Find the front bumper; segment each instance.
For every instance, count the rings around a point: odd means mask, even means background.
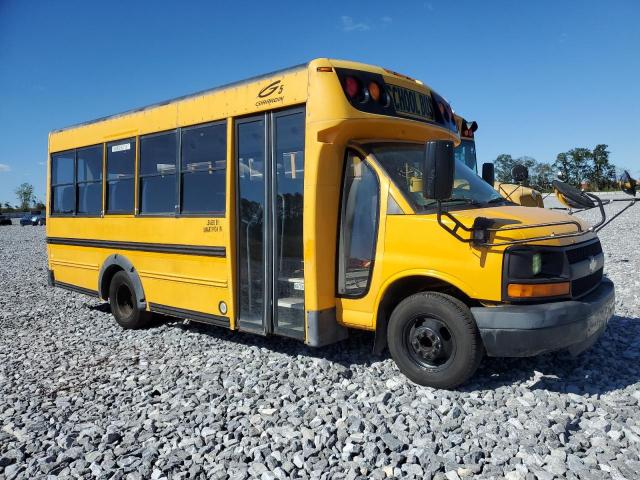
[[[502,357],[525,357],[565,349],[576,355],[590,347],[601,335],[614,312],[615,302],[614,284],[605,277],[597,289],[579,300],[565,301],[531,305],[506,305],[494,307],[477,307],[471,308],[481,335],[487,355]]]

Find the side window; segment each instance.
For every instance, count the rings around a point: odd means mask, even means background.
[[[70,151],[51,155],[51,212],[54,214],[71,214],[75,213],[75,194],[74,181],[75,151]]]
[[[102,208],[102,171],[103,145],[97,145],[77,150],[76,174],[77,184],[77,213],[85,215],[100,215]]]
[[[126,214],[133,213],[134,207],[134,190],[135,156],[136,142],[134,138],[107,143],[107,213],[121,213]]]
[[[372,271],[375,253],[379,208],[379,187],[376,175],[372,168],[352,151],[347,153],[343,184],[339,234],[338,271],[338,293],[347,296],[361,296],[367,291]]]
[[[140,138],[140,163],[139,168],[140,186],[140,214],[174,213],[177,205],[177,184],[176,180],[177,164],[177,131],[151,135]]]
[[[181,200],[181,209],[183,213],[225,213],[225,193],[226,187],[225,178],[227,157],[226,150],[226,123],[220,123],[186,128],[182,130]]]

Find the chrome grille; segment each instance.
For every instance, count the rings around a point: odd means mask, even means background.
[[[602,253],[601,241],[597,240],[585,245],[580,245],[566,250],[567,257],[570,264],[573,264],[599,254]]]
[[[603,275],[603,268],[591,274],[571,281],[571,293],[573,298],[577,298],[589,292],[595,288],[599,284],[602,279]]]
[[[578,298],[590,292],[598,286],[602,280],[603,274],[604,257],[601,244],[598,239],[587,244],[575,246],[566,250],[567,259],[570,267],[571,277],[571,294],[572,298]],[[598,270],[593,270],[595,266]]]

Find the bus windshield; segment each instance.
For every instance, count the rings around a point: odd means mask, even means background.
[[[400,143],[383,143],[370,146],[371,151],[392,180],[409,200],[417,211],[423,211],[428,210],[435,206],[436,201],[425,197],[423,193],[422,185],[424,154],[424,145],[420,144]],[[451,198],[443,202],[444,205],[465,208],[507,203],[498,193],[471,169],[461,161],[456,161],[455,169],[454,182]]]
[[[463,163],[472,170],[477,172],[477,165],[475,143],[473,140],[468,140],[462,139],[460,145],[456,147],[454,151],[456,160]]]

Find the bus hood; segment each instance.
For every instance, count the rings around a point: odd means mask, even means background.
[[[532,188],[516,184],[499,182],[494,182],[494,189],[504,198],[519,205],[527,207],[538,207],[543,208],[544,206],[543,198],[540,192]]]
[[[499,228],[511,226],[519,226],[556,223],[561,222],[577,222],[584,233],[575,237],[557,238],[532,242],[537,244],[563,246],[583,242],[595,237],[595,233],[588,231],[589,224],[578,218],[565,213],[541,208],[537,208],[517,206],[502,206],[496,207],[454,211],[450,214],[470,229],[477,217],[482,217],[492,220],[494,224],[491,228]],[[513,240],[519,240],[544,236],[574,233],[578,231],[577,225],[570,223],[553,225],[514,230],[497,231],[492,234],[490,241],[498,243]],[[447,218],[443,216],[443,222],[453,225]]]

